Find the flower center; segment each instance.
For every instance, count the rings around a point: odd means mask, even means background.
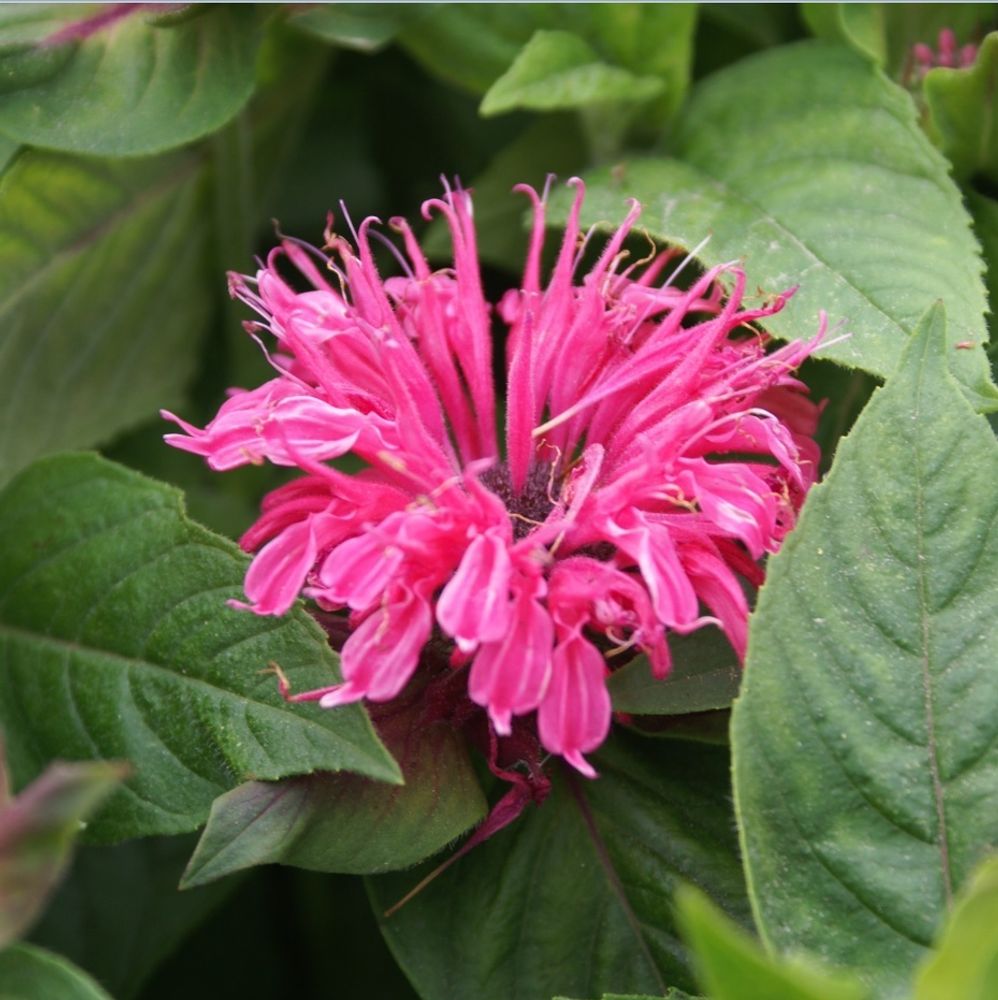
[[[500,498],[512,518],[514,539],[518,541],[544,521],[554,506],[552,496],[557,494],[559,487],[557,479],[552,477],[552,465],[541,462],[530,469],[522,490],[515,492],[511,484],[508,466],[501,461],[481,475],[480,479],[483,485]]]

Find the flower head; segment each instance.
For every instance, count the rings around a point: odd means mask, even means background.
[[[329,232],[325,255],[285,239],[254,277],[231,276],[231,292],[254,308],[277,343],[276,377],[253,391],[235,391],[204,430],[166,413],[185,433],[167,435],[170,444],[204,456],[218,470],[264,461],[300,468],[305,475],[271,493],[241,545],[256,554],[244,583],[251,611],[281,615],[301,592],[326,610],[348,609],[352,630],[342,649],[343,683],[293,696],[331,707],[360,699],[391,700],[413,676],[428,645],[450,649],[452,668],[467,668],[467,695],[486,710],[495,734],[508,735],[516,718],[535,712],[540,743],[588,776],[594,773],[584,756],[604,741],[612,710],[605,682],[615,653],[640,649],[660,678],[670,670],[668,635],[718,624],[739,654],[745,653],[748,607],[742,581],[761,582],[760,558],[778,548],[816,474],[818,452],[812,438],[819,410],[792,373],[818,340],[773,349],[758,322],[782,309],[790,291],[747,308],[744,273],[735,263],[715,267],[680,287],[663,278],[677,253],[665,250],[628,266],[624,243],[640,213],[636,203],[585,274],[580,274],[592,234],[579,231],[583,184],[575,180],[576,194],[556,262],[545,286],[541,271],[546,199],[524,186],[535,216],[521,288],[506,293],[495,309],[506,331],[505,437],[500,442],[493,365],[492,309],[482,295],[470,194],[459,189],[424,204],[424,216],[443,215],[453,240],[453,267],[431,270],[407,222],[395,219],[402,275],[382,279],[372,253],[375,219],[365,219],[351,241]],[[363,472],[348,476],[327,463],[349,453],[364,461]],[[278,271],[290,263],[310,289],[296,292]]]
[[[975,44],[969,43],[958,47],[955,34],[951,28],[944,28],[939,32],[936,50],[924,43],[917,43],[912,47],[911,54],[913,59],[916,77],[920,80],[932,69],[937,67],[958,68],[967,68],[975,62],[978,50]]]

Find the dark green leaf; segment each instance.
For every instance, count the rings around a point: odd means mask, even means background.
[[[80,764],[54,764],[16,798],[0,803],[0,949],[21,936],[36,918],[66,868],[74,840],[84,821],[109,794],[127,773],[127,767],[110,763],[95,762]],[[1,759],[0,764],[6,782],[6,770]]]
[[[608,683],[615,710],[640,715],[671,715],[710,711],[729,707],[739,689],[741,670],[736,655],[722,633],[715,629],[701,629],[687,636],[672,635],[669,640],[673,661],[672,671],[663,681],[653,677],[647,657],[640,656],[612,674]]]
[[[740,919],[746,919],[746,906],[728,800],[728,756],[724,749],[666,741],[654,742],[619,733],[597,754],[600,777],[592,782],[559,771],[551,797],[455,864],[383,924],[383,932],[403,969],[425,1000],[474,997],[484,1000],[547,1000],[554,995],[595,996],[609,989],[659,993],[674,985],[687,990],[692,984],[685,953],[678,941],[669,900],[678,880],[695,881]],[[412,888],[425,871],[368,880],[376,908],[383,912]]]
[[[256,54],[265,15],[251,6],[216,5],[174,25],[152,25],[140,11],[127,14],[73,42],[74,24],[85,34],[84,21],[101,13],[71,5],[56,7],[40,5],[33,22],[18,10],[0,12],[0,132],[19,142],[52,149],[97,155],[130,156],[162,151],[190,142],[226,124],[246,102],[253,91]]]
[[[867,61],[845,49],[809,42],[766,52],[716,74],[696,88],[684,118],[674,159],[640,160],[590,176],[587,221],[620,220],[626,195],[637,197],[646,207],[641,222],[653,236],[691,247],[712,236],[700,256],[709,265],[743,258],[750,288],[772,293],[799,284],[801,288],[782,312],[766,321],[773,334],[788,339],[811,335],[824,309],[833,329],[852,336],[821,351],[821,356],[883,376],[893,370],[909,331],[932,301],[943,298],[951,318],[951,343],[972,342],[972,349],[950,352],[951,367],[976,404],[992,408],[998,399],[981,345],[986,338],[981,260],[959,192],[947,174],[947,165],[918,128],[911,99]]]
[[[175,405],[192,372],[198,340],[208,315],[213,280],[207,267],[205,212],[198,189],[199,158],[189,154],[118,163],[23,150],[0,177],[0,326],[0,483],[41,453],[98,443],[164,406]]]
[[[111,1000],[110,996],[92,979],[63,958],[39,948],[19,943],[0,952],[0,995],[5,1000]]]
[[[222,902],[240,882],[233,880],[188,892],[179,892],[178,883],[194,844],[194,836],[137,839],[113,846],[84,846],[76,851],[71,869],[31,935],[31,941],[64,956],[98,979],[119,1000],[134,996],[154,971]]]
[[[973,218],[975,233],[981,245],[987,269],[986,280],[989,304],[988,322],[990,331],[988,351],[993,360],[998,349],[998,200],[972,191],[967,194],[968,205]]]
[[[948,1000],[957,996],[963,1000],[984,1000],[998,995],[998,940],[994,934],[998,923],[998,857],[992,856],[973,873],[946,924],[937,945],[938,950],[931,954],[919,974],[916,983],[915,1000]]]
[[[981,173],[998,182],[998,40],[998,32],[993,32],[983,41],[973,66],[963,69],[937,68],[927,74],[924,81],[924,94],[930,113],[929,127],[953,165],[955,175],[962,180]]]
[[[377,4],[339,4],[317,7],[295,15],[288,22],[293,26],[303,30],[326,42],[342,47],[368,53],[377,52],[391,42],[405,23],[418,15],[418,9],[409,4],[381,3]]]
[[[596,104],[640,102],[659,95],[664,89],[663,80],[653,76],[637,76],[625,69],[602,62],[595,51],[583,40],[569,31],[536,31],[507,70],[490,88],[481,103],[481,114],[489,116],[521,108],[544,111],[586,107]]]
[[[114,757],[132,761],[136,773],[96,817],[88,832],[99,840],[192,830],[204,822],[213,798],[241,782],[325,770],[352,770],[385,780],[397,780],[398,771],[359,707],[327,712],[312,706],[288,706],[280,699],[274,677],[266,675],[267,662],[277,661],[297,689],[318,686],[335,678],[335,659],[320,628],[300,609],[278,621],[228,609],[226,599],[239,597],[247,559],[231,544],[185,518],[178,492],[92,455],[70,455],[43,460],[21,474],[0,495],[0,660],[0,720],[6,728],[14,781],[24,784],[52,758],[83,759]]]
[[[184,876],[184,887],[197,886],[251,866],[276,862],[321,871],[347,873],[374,873],[409,867],[441,849],[485,816],[486,805],[461,737],[446,724],[427,724],[419,685],[402,700],[371,708],[377,731],[401,767],[406,784],[401,788],[350,775],[316,774],[291,778],[275,783],[255,782],[240,786],[215,801],[206,828]]]
[[[761,946],[717,909],[704,894],[688,886],[681,886],[676,895],[677,910],[684,938],[692,949],[699,979],[713,1000],[860,1000],[868,994],[858,983],[844,976],[834,977],[799,958],[788,961],[767,956]]]
[[[734,707],[732,733],[736,797],[754,909],[763,939],[778,949],[808,949],[829,962],[856,967],[879,998],[903,994],[915,964],[923,957],[955,892],[996,837],[998,795],[998,687],[993,683],[998,593],[998,445],[985,419],[976,415],[947,371],[943,308],[935,306],[920,325],[887,387],[878,391],[839,450],[828,478],[810,495],[798,526],[771,562],[752,622],[744,688]]]

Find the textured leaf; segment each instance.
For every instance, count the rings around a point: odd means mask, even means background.
[[[688,886],[680,886],[676,899],[680,923],[685,939],[692,949],[699,979],[712,1000],[823,1000],[860,1000],[868,994],[860,985],[846,977],[834,977],[800,959],[786,961],[768,957],[762,948],[714,906],[706,896]]]
[[[42,453],[95,444],[177,400],[192,373],[198,339],[208,315],[213,279],[207,267],[205,214],[198,190],[198,158],[188,154],[117,163],[23,150],[0,178],[0,444],[0,482]]]
[[[381,779],[396,780],[398,772],[358,707],[327,713],[313,706],[288,706],[280,698],[274,678],[260,672],[276,660],[299,690],[328,682],[334,677],[334,657],[320,628],[301,609],[278,621],[228,609],[225,599],[239,597],[247,559],[231,544],[185,518],[178,492],[92,455],[69,455],[43,460],[21,474],[0,495],[0,664],[0,722],[5,726],[15,782],[22,785],[54,757],[77,759],[112,757],[131,761],[136,773],[93,820],[88,832],[99,840],[192,830],[205,821],[212,799],[240,782],[324,770],[355,770]]]
[[[19,943],[0,952],[0,995],[5,1000],[91,1000],[111,1000],[110,996],[90,977],[61,957],[39,948]]]
[[[998,924],[998,857],[990,857],[970,878],[942,933],[937,952],[932,953],[917,978],[915,1000],[949,1000],[955,996],[965,1000],[984,1000],[998,995],[998,941],[994,932]]]
[[[670,635],[669,641],[673,659],[673,671],[663,680],[654,678],[647,657],[640,656],[612,674],[608,683],[615,710],[640,715],[670,715],[710,711],[729,707],[738,691],[741,679],[741,669],[736,655],[722,633],[715,629],[701,629],[687,636]]]
[[[626,196],[636,196],[646,208],[640,223],[655,237],[691,247],[712,235],[699,256],[709,265],[742,258],[750,287],[773,293],[798,284],[800,288],[784,311],[766,322],[773,334],[788,339],[812,334],[822,309],[833,327],[852,336],[821,351],[821,356],[883,376],[893,371],[909,332],[932,301],[944,299],[950,319],[951,342],[985,343],[985,302],[979,254],[959,192],[947,174],[947,165],[918,127],[911,99],[863,58],[845,49],[809,42],[762,53],[713,76],[695,88],[677,140],[676,159],[643,159],[589,176],[588,222],[621,219]],[[986,357],[980,346],[951,353],[952,369],[977,405],[994,406],[998,393],[990,382]]]
[[[16,798],[0,805],[0,949],[21,936],[35,919],[62,875],[69,860],[73,840],[82,827],[82,822],[100,804],[127,773],[127,768],[110,763],[95,762],[82,764],[54,764]]]
[[[670,897],[679,879],[696,882],[740,919],[745,915],[744,889],[739,871],[728,799],[728,757],[724,749],[663,741],[657,743],[619,733],[596,756],[601,777],[593,783],[559,771],[551,797],[463,858],[381,925],[399,963],[424,1000],[472,996],[484,1000],[546,1000],[555,995],[596,996],[609,989],[660,994],[673,985],[686,990],[692,986],[686,956],[676,937]],[[379,913],[398,901],[420,879],[420,871],[368,880]]]
[[[998,445],[985,420],[975,415],[946,369],[945,319],[938,305],[928,314],[904,353],[897,373],[877,392],[838,453],[830,474],[809,498],[798,526],[770,564],[751,627],[746,676],[732,721],[735,791],[754,910],[763,938],[777,949],[804,948],[832,963],[855,966],[880,998],[903,994],[952,898],[982,854],[998,840],[998,687],[994,683],[998,589]]]
[[[0,17],[0,56],[7,53],[0,63],[0,132],[19,142],[52,149],[97,155],[130,156],[162,151],[190,142],[226,124],[246,102],[253,91],[256,53],[264,16],[252,7],[215,5],[175,24],[154,25],[139,11],[115,18],[88,34],[87,19],[107,15],[71,5],[53,6],[39,5],[37,11],[5,11]]]
[[[178,883],[195,841],[193,836],[135,839],[112,847],[86,845],[76,851],[72,866],[31,935],[31,941],[63,956],[93,975],[119,1000],[135,996],[154,970],[240,884],[237,879],[188,892],[178,892]]]
[[[584,107],[594,104],[640,102],[659,95],[665,87],[662,80],[652,76],[637,76],[622,68],[602,62],[595,51],[582,39],[568,31],[537,31],[519,53],[509,68],[491,87],[483,99],[480,110],[483,115],[489,116],[521,108],[545,111]]]
[[[992,32],[983,41],[974,64],[964,69],[936,68],[927,73],[924,82],[924,96],[930,111],[930,130],[938,137],[941,147],[953,164],[954,174],[963,180],[979,172],[998,182],[998,63],[998,32]]]
[[[313,774],[270,783],[256,782],[242,785],[215,801],[204,833],[184,875],[184,887],[197,886],[251,866],[276,862],[326,872],[373,873],[409,867],[441,849],[485,816],[486,805],[462,740],[450,726],[425,723],[420,687],[410,691],[406,700],[371,708],[377,731],[400,765],[406,784],[398,788],[353,775]]]

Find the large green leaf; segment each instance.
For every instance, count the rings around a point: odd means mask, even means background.
[[[0,949],[20,937],[35,919],[67,867],[75,835],[82,829],[82,823],[107,796],[127,772],[127,768],[107,762],[89,762],[78,764],[54,764],[16,798],[0,803]],[[6,768],[0,759],[0,783],[6,785]]]
[[[64,959],[43,949],[19,943],[0,952],[0,995],[5,1000],[91,1000],[111,1000],[110,996],[93,979]]]
[[[195,841],[193,836],[144,838],[110,846],[85,845],[76,852],[72,866],[31,935],[31,941],[66,957],[99,980],[119,1000],[135,996],[157,966],[180,946],[193,929],[205,920],[240,882],[234,879],[188,892],[179,892],[178,883]]]
[[[138,10],[90,31],[91,18],[106,17],[106,13],[68,4],[8,9],[0,13],[0,132],[21,143],[58,150],[99,155],[130,156],[162,151],[190,142],[226,124],[250,98],[254,83],[256,53],[264,15],[250,6],[214,5],[176,23],[153,24]]]
[[[861,1000],[867,993],[858,983],[845,976],[833,976],[798,957],[789,961],[772,958],[740,928],[735,925],[700,892],[689,886],[681,886],[677,893],[677,905],[683,936],[693,951],[699,979],[713,1000]]]
[[[199,159],[191,153],[118,163],[23,150],[0,179],[0,482],[41,453],[97,443],[176,401],[192,374],[198,340],[207,318],[213,281],[207,266],[207,227],[198,186]]]
[[[968,206],[973,216],[975,233],[981,245],[987,269],[986,276],[989,304],[988,322],[990,330],[989,353],[993,359],[998,351],[998,294],[998,200],[970,190],[967,196]]]
[[[42,460],[10,482],[0,498],[0,722],[6,727],[14,782],[21,784],[39,772],[50,759],[120,758],[132,762],[136,773],[93,820],[87,834],[101,840],[192,830],[205,821],[212,799],[240,782],[325,770],[353,770],[379,779],[398,780],[398,771],[358,706],[327,713],[314,706],[288,706],[280,699],[274,677],[265,673],[268,662],[276,661],[299,690],[329,682],[335,675],[335,659],[321,630],[301,609],[277,621],[229,609],[225,601],[239,596],[247,559],[231,544],[185,518],[178,492],[93,455],[68,455]]]
[[[749,288],[771,293],[800,285],[786,309],[766,322],[773,333],[787,339],[812,335],[824,309],[834,332],[851,335],[821,351],[821,356],[883,376],[892,372],[909,332],[932,301],[944,299],[949,313],[951,343],[972,342],[975,347],[950,354],[952,369],[976,403],[994,407],[998,394],[990,382],[983,344],[986,340],[981,260],[960,195],[947,173],[947,164],[919,129],[912,99],[861,56],[843,48],[808,41],[748,58],[702,82],[696,89],[684,116],[673,159],[643,159],[590,175],[586,217],[589,222],[621,219],[626,195],[638,198],[646,206],[641,222],[653,236],[691,247],[712,236],[700,255],[709,266],[734,259],[744,259]]]
[[[998,588],[998,445],[985,420],[974,413],[947,370],[944,314],[938,305],[924,319],[886,388],[878,391],[839,451],[829,476],[810,496],[798,526],[770,564],[751,627],[744,691],[735,704],[732,733],[736,798],[754,910],[763,937],[777,949],[806,948],[832,963],[856,966],[880,998],[901,994],[955,894],[984,851],[998,839],[998,686],[994,682]]]
[[[980,866],[968,882],[938,942],[938,951],[931,955],[917,978],[915,1000],[948,1000],[957,996],[963,1000],[985,1000],[998,995],[998,940],[994,931],[998,924],[998,857],[992,856]]]
[[[938,138],[942,148],[952,163],[957,177],[964,179],[980,173],[998,182],[998,40],[998,32],[992,32],[983,41],[974,64],[966,69],[937,68],[927,74],[924,81],[924,96],[931,114],[929,127]]]
[[[728,796],[728,756],[724,749],[667,741],[655,742],[620,733],[603,747],[595,760],[601,776],[593,782],[558,771],[551,797],[462,859],[382,924],[383,932],[403,969],[425,1000],[474,997],[484,1000],[547,1000],[554,995],[593,996],[609,990],[662,994],[669,985],[689,989],[692,983],[685,952],[678,940],[671,910],[671,894],[680,879],[695,882],[736,916],[745,919],[744,890],[735,849]],[[375,906],[382,912],[399,900],[425,871],[368,880]]]
[[[404,698],[371,710],[379,734],[400,765],[406,784],[399,788],[354,775],[317,774],[242,785],[215,801],[204,833],[184,875],[184,887],[197,886],[251,866],[276,862],[321,871],[347,873],[378,873],[412,866],[441,849],[485,816],[486,805],[462,739],[449,725],[426,723],[423,685],[416,685]]]

